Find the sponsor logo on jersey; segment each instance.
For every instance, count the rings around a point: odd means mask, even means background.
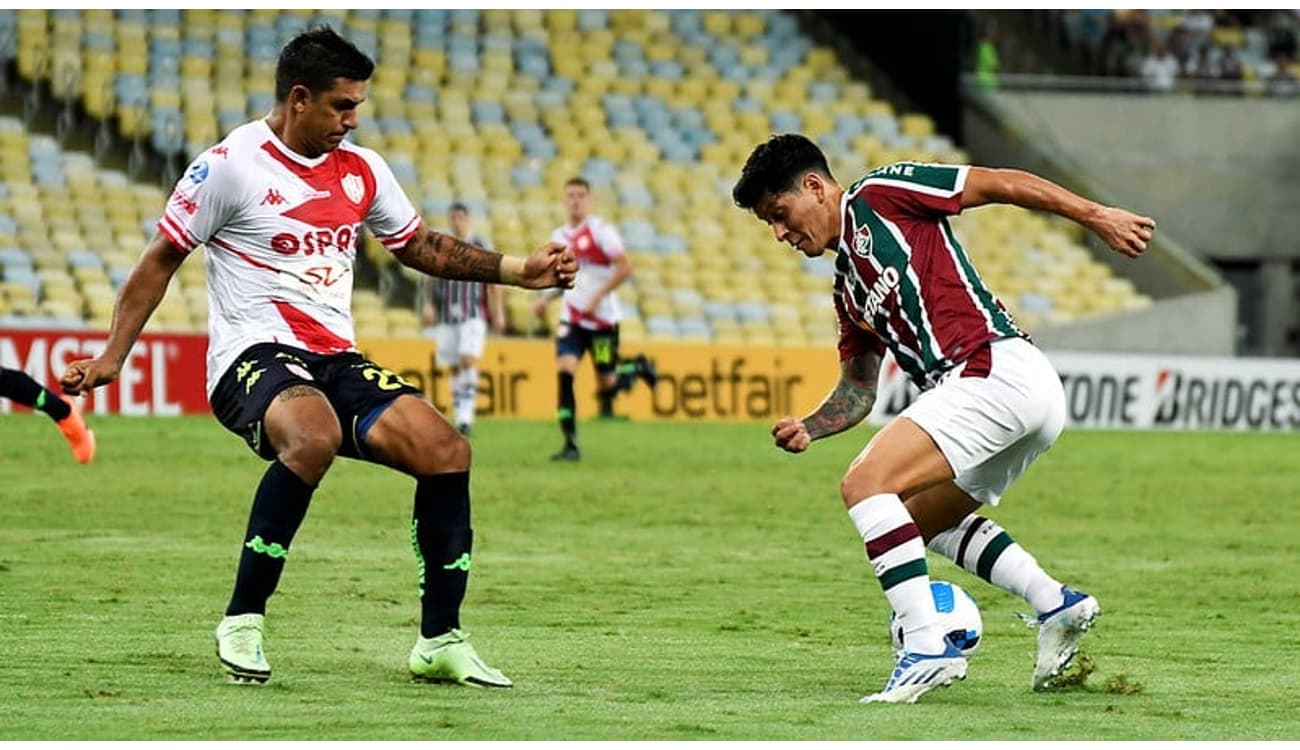
[[[359,204],[364,196],[365,190],[364,182],[360,176],[355,174],[349,173],[342,178],[341,184],[345,194],[351,202]]]
[[[322,254],[333,248],[345,253],[351,251],[361,224],[339,226],[336,230],[326,229],[317,229],[298,235],[286,232],[278,233],[271,238],[270,250],[285,255],[292,255],[301,253],[305,255]]]
[[[192,184],[197,186],[205,181],[209,174],[209,167],[206,160],[200,160],[192,165],[187,171],[185,176]]]
[[[852,250],[858,256],[866,258],[870,253],[872,248],[872,235],[869,226],[864,224],[857,229],[853,238]]]
[[[274,188],[268,188],[266,195],[261,202],[261,205],[280,205],[286,203],[287,201],[281,193]]]
[[[881,305],[889,294],[897,288],[900,280],[899,270],[889,265],[883,269],[880,275],[873,284],[862,307],[864,320],[869,320],[874,318]]]

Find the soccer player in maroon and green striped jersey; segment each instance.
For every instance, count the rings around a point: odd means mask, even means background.
[[[820,149],[803,135],[786,134],[773,137],[753,150],[733,191],[734,201],[770,226],[776,238],[811,258],[836,251],[835,306],[840,326],[841,380],[816,410],[802,419],[785,417],[771,429],[777,446],[795,454],[806,450],[812,441],[842,432],[864,420],[873,406],[881,358],[887,349],[923,393],[916,402],[874,436],[843,477],[841,497],[866,546],[867,555],[904,633],[904,649],[883,691],[864,697],[863,702],[912,702],[931,689],[965,677],[966,660],[941,630],[930,592],[926,546],[992,584],[1023,597],[1038,612],[1038,657],[1030,686],[1043,689],[1072,659],[1083,635],[1100,611],[1095,598],[1052,579],[1001,527],[978,511],[997,504],[1004,492],[1059,435],[1065,420],[1065,400],[1058,374],[981,279],[946,217],[986,204],[1001,203],[1062,215],[1094,231],[1110,248],[1132,258],[1142,254],[1156,226],[1152,219],[1087,200],[1049,181],[1023,171],[936,164],[900,163],[876,169],[845,189],[836,182]]]

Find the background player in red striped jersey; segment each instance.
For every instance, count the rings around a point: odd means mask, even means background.
[[[846,190],[834,180],[820,148],[803,136],[786,133],[754,148],[733,191],[734,201],[770,226],[776,238],[812,258],[836,250],[835,304],[840,326],[841,379],[822,404],[806,418],[783,418],[771,429],[778,447],[800,453],[813,442],[861,423],[874,404],[880,360],[887,348],[923,393],[916,402],[873,437],[842,478],[841,497],[864,542],[871,564],[904,631],[904,651],[883,691],[862,698],[864,702],[912,702],[931,689],[965,677],[966,661],[940,630],[924,558],[926,546],[994,585],[1025,598],[1038,614],[1038,652],[1031,687],[1041,690],[1070,662],[1099,609],[1096,598],[1058,583],[996,523],[978,513],[983,505],[996,505],[1007,488],[1056,440],[1064,424],[1065,400],[1058,374],[982,281],[945,218],[966,209],[999,202],[1062,215],[1090,229],[1116,251],[1134,258],[1143,252],[1156,226],[1152,219],[1084,199],[1047,180],[1022,171],[961,166],[903,163],[875,169]]]
[[[551,240],[572,250],[580,265],[574,287],[565,291],[544,293],[533,309],[539,317],[544,316],[548,303],[563,296],[563,306],[556,334],[558,401],[557,417],[565,440],[563,448],[551,457],[554,461],[580,461],[576,424],[576,404],[573,385],[574,375],[584,353],[590,350],[598,381],[599,417],[614,418],[613,401],[617,395],[630,389],[639,377],[653,388],[658,378],[652,363],[643,354],[623,360],[619,352],[619,324],[621,316],[616,290],[632,273],[631,264],[619,233],[613,225],[591,213],[591,186],[583,177],[572,177],[564,185],[564,201],[568,222],[554,230]]]
[[[571,285],[577,262],[562,246],[547,244],[526,258],[503,256],[427,228],[380,154],[344,140],[357,125],[374,64],[367,56],[327,27],[294,36],[282,49],[276,69],[276,104],[268,116],[236,128],[218,145],[198,156],[175,187],[152,240],[120,290],[107,345],[98,358],[73,362],[61,379],[66,393],[77,394],[116,380],[129,351],[180,264],[197,246],[206,245],[210,307],[207,390],[216,418],[270,464],[255,493],[231,600],[216,630],[218,657],[231,681],[261,683],[271,675],[263,649],[264,612],[317,485],[338,455],[380,463],[416,478],[411,538],[419,563],[422,623],[407,665],[415,678],[508,688],[512,681],[482,661],[460,628],[460,610],[471,564],[469,445],[415,388],[356,350],[350,303],[357,234],[363,225],[406,266],[431,275],[540,288]]]
[[[449,368],[452,400],[452,411],[457,429],[462,435],[469,436],[474,419],[478,387],[478,362],[483,353],[489,324],[494,333],[500,334],[505,332],[505,317],[502,290],[498,285],[480,282],[428,277],[424,277],[420,286],[422,323],[435,326],[436,358],[438,366]],[[457,202],[448,208],[448,221],[452,236],[482,248],[492,249],[488,241],[472,232],[469,210],[465,204]]]

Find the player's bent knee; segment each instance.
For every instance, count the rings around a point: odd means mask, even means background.
[[[455,472],[468,471],[471,464],[471,449],[469,441],[457,433],[454,437],[438,441],[435,445],[426,446],[424,450],[418,452],[418,465],[414,468],[419,476]]]
[[[840,487],[841,498],[846,508],[850,508],[867,498],[880,494],[885,494],[891,492],[887,483],[876,477],[873,472],[857,469],[846,474],[842,480]]]
[[[332,429],[324,429],[299,434],[280,450],[277,456],[278,460],[296,473],[306,482],[318,482],[328,469],[341,447],[342,441],[341,431],[336,427]]]

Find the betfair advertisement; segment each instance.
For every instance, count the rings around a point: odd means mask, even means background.
[[[616,401],[616,412],[634,419],[724,420],[749,421],[805,413],[815,407],[838,380],[839,366],[835,348],[807,349],[658,344],[622,345],[620,355],[625,359],[643,353],[655,362],[660,380],[653,389],[640,380]],[[478,414],[487,416],[534,419],[554,419],[558,387],[553,340],[489,339],[479,370]],[[435,364],[433,341],[421,339],[384,339],[359,342],[360,349],[369,357],[425,392],[444,413],[449,408],[449,373]],[[575,381],[579,420],[597,414],[596,380],[589,356],[581,363]]]

